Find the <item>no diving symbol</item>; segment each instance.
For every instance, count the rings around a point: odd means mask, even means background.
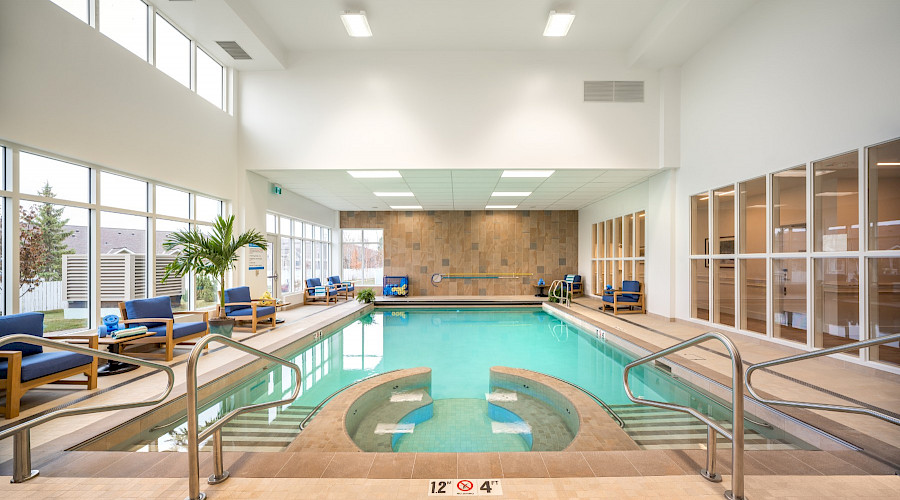
[[[457,483],[457,488],[462,492],[467,492],[471,490],[474,486],[472,482],[467,480],[462,480]]]

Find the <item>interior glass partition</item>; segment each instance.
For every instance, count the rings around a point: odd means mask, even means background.
[[[800,166],[773,174],[773,222],[774,226],[773,241],[773,252],[778,253],[805,252],[807,248],[806,243],[806,166]]]
[[[814,288],[815,303],[814,307],[815,315],[814,346],[826,348],[841,345],[860,340],[859,309],[860,300],[859,279],[859,258],[814,258],[815,273]],[[859,351],[848,351],[857,356]]]
[[[804,344],[807,342],[807,303],[806,296],[807,284],[806,259],[773,259],[772,269],[773,323],[773,333],[774,337]]]
[[[900,250],[900,138],[889,142],[867,148],[868,196],[869,250]]]
[[[894,334],[900,333],[900,256],[891,258],[874,258],[868,259],[869,295],[868,311],[869,317],[869,338],[878,338]],[[870,348],[870,359],[877,362],[900,366],[900,342],[894,342]]]
[[[766,177],[760,177],[739,184],[739,208],[741,253],[766,253]]]
[[[858,151],[853,151],[838,156],[819,161],[813,163],[814,185],[813,207],[814,247],[816,251],[842,252],[859,250],[859,178]]]
[[[742,259],[738,261],[740,266],[740,292],[741,314],[739,328],[764,335],[768,332],[766,318],[767,314],[766,297],[767,284],[766,275],[766,259],[759,258],[757,259]]]

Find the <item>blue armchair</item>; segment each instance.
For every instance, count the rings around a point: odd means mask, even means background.
[[[338,293],[337,288],[333,285],[322,285],[320,278],[313,278],[305,280],[307,285],[304,292],[304,305],[312,302],[323,301],[327,304],[332,302],[336,303]]]
[[[355,296],[355,284],[351,281],[342,281],[339,276],[332,276],[328,278],[328,280],[330,285],[334,285],[339,293],[348,299]]]
[[[268,320],[272,321],[270,326],[275,327],[276,323],[276,306],[262,306],[256,303],[259,299],[251,299],[249,286],[247,286],[225,289],[225,317],[233,319],[237,321],[251,321],[252,332],[256,332],[258,323]]]
[[[98,339],[96,333],[89,335],[70,335],[62,337],[43,336],[43,313],[31,312],[0,317],[0,345],[3,349],[0,353],[0,386],[6,390],[6,401],[3,411],[5,419],[18,417],[20,408],[20,401],[25,392],[37,386],[53,383],[85,385],[88,390],[97,388],[97,357],[64,351],[54,352],[44,352],[42,346],[18,342],[3,344],[2,337],[13,334],[28,334],[37,337],[65,339],[87,339],[89,348],[98,349]],[[61,380],[80,374],[86,375],[88,380]]]
[[[565,281],[570,284],[573,297],[583,295],[583,289],[582,276],[575,274],[567,274],[565,277]]]
[[[209,332],[207,311],[185,311],[173,312],[171,306],[171,298],[166,296],[152,298],[140,299],[118,303],[123,323],[127,326],[146,326],[150,332],[155,332],[154,336],[145,337],[128,342],[129,345],[146,344],[154,344],[165,345],[165,361],[171,361],[174,356],[174,346],[179,343],[205,335]],[[202,315],[202,321],[192,322],[175,322],[176,317],[181,315]]]
[[[608,307],[612,307],[615,315],[621,313],[646,313],[641,285],[640,281],[623,281],[622,290],[614,290],[603,295],[602,298],[603,304],[600,310],[604,310]]]

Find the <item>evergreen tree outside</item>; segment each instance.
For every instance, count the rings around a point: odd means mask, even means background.
[[[63,219],[64,207],[55,207],[52,203],[43,203],[38,207],[37,214],[33,221],[34,226],[40,229],[39,244],[45,259],[37,269],[37,276],[46,281],[58,281],[62,279],[62,255],[75,253],[65,243],[66,239],[75,232],[65,230],[65,226],[70,219]],[[55,197],[49,182],[45,182],[38,194],[42,196],[51,198]]]

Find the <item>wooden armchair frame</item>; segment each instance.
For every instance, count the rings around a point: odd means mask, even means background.
[[[268,315],[260,316],[257,315],[257,307],[265,307],[258,304],[260,299],[251,299],[251,302],[233,302],[224,304],[226,307],[233,306],[243,306],[252,308],[251,318],[249,320],[244,316],[231,316],[226,313],[224,315],[221,306],[217,305],[217,316],[232,319],[236,321],[251,321],[252,332],[256,333],[258,324],[270,319],[273,329],[276,325],[276,318],[277,308],[274,304],[270,307],[276,308],[274,312]]]
[[[126,306],[124,302],[120,302],[119,307],[121,318],[120,322],[126,326],[143,323],[161,323],[166,325],[166,333],[165,337],[152,336],[135,339],[132,341],[125,341],[122,345],[123,351],[126,344],[131,345],[139,345],[148,344],[165,345],[165,354],[161,357],[166,361],[171,361],[174,356],[174,349],[175,345],[195,338],[204,336],[209,333],[209,328],[208,319],[209,311],[183,311],[173,312],[173,316],[198,315],[202,315],[202,320],[206,325],[206,329],[200,332],[187,335],[174,339],[173,332],[175,318],[137,318],[131,319],[127,318]],[[141,353],[150,357],[157,357],[161,355],[150,353]]]
[[[613,303],[603,301],[604,309],[607,307],[612,307],[615,315],[617,315],[621,312],[623,314],[630,314],[635,313],[646,314],[646,310],[644,304],[644,292],[636,292],[630,291],[614,290],[612,294],[613,296]],[[625,301],[619,302],[618,297],[621,295],[637,295],[639,299],[635,302]],[[639,307],[639,310],[631,309],[631,307]],[[619,311],[619,308],[626,308],[625,310]]]
[[[6,390],[6,401],[3,411],[4,418],[9,419],[18,417],[20,409],[20,401],[23,395],[29,390],[39,386],[53,383],[68,385],[85,385],[88,390],[96,389],[97,383],[98,357],[92,357],[92,362],[25,382],[21,380],[22,351],[0,351],[0,358],[5,358],[8,362],[6,379],[0,379],[0,387]],[[97,350],[98,346],[98,338],[96,334],[87,334],[85,335],[48,336],[42,338],[61,340],[78,339],[87,339],[89,348]],[[87,380],[62,380],[82,373],[87,376]]]
[[[334,285],[321,285],[318,287],[323,287],[327,290],[325,295],[310,295],[310,290],[314,291],[316,287],[304,287],[304,298],[303,303],[304,305],[324,299],[326,305],[332,302],[337,303],[338,295],[341,291]],[[333,289],[336,293],[332,294]]]

